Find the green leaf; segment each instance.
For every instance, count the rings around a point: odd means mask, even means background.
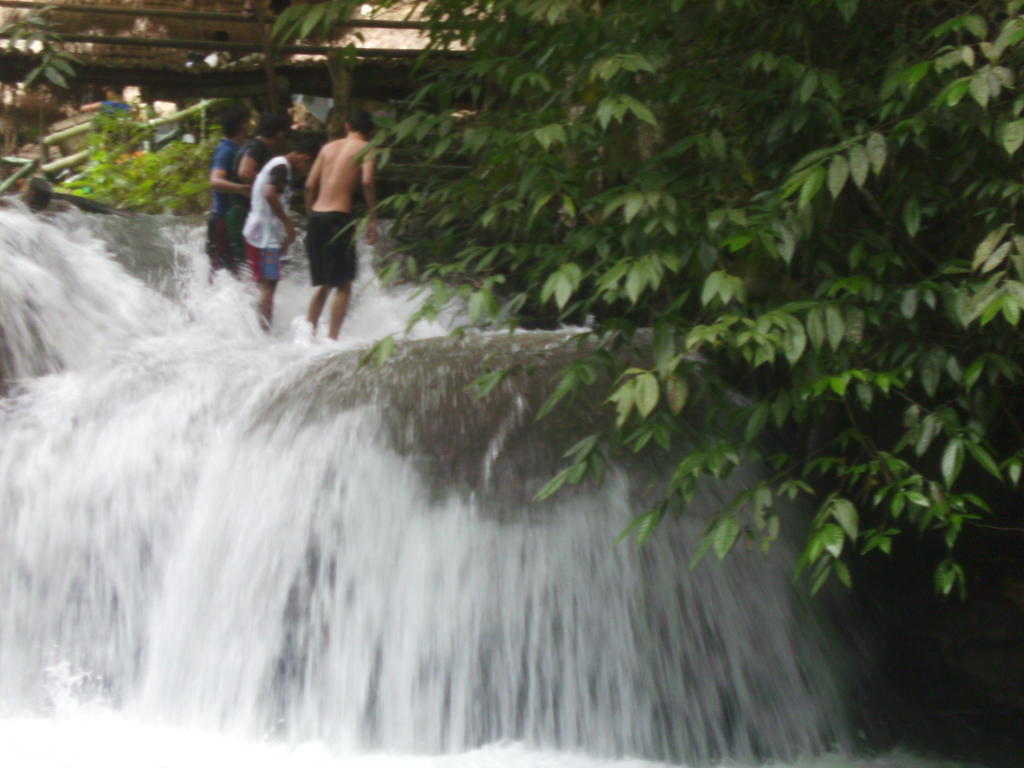
[[[948,354],[942,349],[938,347],[933,347],[922,356],[920,364],[920,377],[922,386],[929,397],[934,397],[938,389]]]
[[[931,445],[938,432],[938,421],[933,414],[928,414],[921,423],[920,433],[915,445],[915,454],[920,457],[926,452]]]
[[[300,23],[299,30],[297,37],[302,38],[306,38],[323,17],[329,6],[326,2],[309,6],[304,17]]]
[[[797,321],[787,324],[783,339],[783,347],[786,358],[791,365],[795,364],[801,357],[805,350],[807,342],[807,336],[802,325]]]
[[[572,367],[562,372],[559,381],[551,395],[547,398],[538,411],[534,419],[539,420],[545,416],[567,395],[580,385],[580,378]]]
[[[1019,485],[1022,474],[1022,470],[1024,470],[1024,462],[1017,459],[1011,459],[1006,462],[1007,474],[1010,481],[1013,486]]]
[[[917,312],[919,294],[917,289],[907,289],[903,294],[900,307],[901,313],[905,319],[909,320],[914,318]]]
[[[868,154],[862,145],[858,144],[851,147],[849,154],[849,163],[851,176],[858,187],[863,187],[868,175],[870,164]]]
[[[62,88],[67,88],[68,86],[66,79],[55,67],[46,67],[44,70],[44,74],[46,78],[56,85]]]
[[[858,514],[855,507],[848,499],[838,498],[831,501],[830,510],[832,516],[839,524],[851,541],[856,541],[858,534]]]
[[[1010,156],[1014,155],[1024,142],[1024,119],[1019,119],[1008,123],[1003,126],[1000,132],[1000,138],[1004,149]]]
[[[812,96],[818,85],[818,74],[814,69],[809,69],[805,74],[799,90],[799,99],[802,103],[806,103]]]
[[[806,322],[807,331],[813,347],[818,352],[822,347],[826,337],[826,333],[823,308],[816,307],[807,313]]]
[[[559,490],[569,479],[571,468],[568,468],[561,471],[540,489],[536,495],[534,500],[541,501],[551,496]]]
[[[553,123],[534,130],[534,136],[546,151],[555,144],[566,144],[567,139],[564,127],[558,123]]]
[[[370,353],[373,356],[374,366],[379,369],[388,361],[395,347],[395,341],[394,337],[389,335],[372,347]]]
[[[662,518],[664,511],[663,506],[658,506],[644,514],[637,517],[616,537],[616,543],[620,543],[628,537],[632,535],[637,546],[642,546],[650,537],[657,528]]]
[[[987,38],[988,34],[988,29],[986,21],[982,16],[975,14],[971,14],[964,17],[964,27],[980,40]]]
[[[1003,476],[996,462],[989,452],[981,445],[973,441],[967,441],[965,444],[968,451],[979,465],[983,467],[988,472],[999,480],[1003,480]]]
[[[487,304],[487,299],[483,291],[475,291],[470,296],[468,309],[469,313],[469,320],[471,324],[477,324],[483,316],[485,312]]]
[[[945,595],[950,594],[953,588],[959,583],[961,588],[962,593],[965,583],[964,573],[962,567],[958,564],[948,559],[939,563],[935,572],[935,588],[938,593]]]
[[[623,94],[619,98],[633,114],[641,120],[648,123],[653,126],[657,126],[657,121],[650,109],[646,106],[634,98]]]
[[[903,210],[903,221],[909,235],[912,239],[916,235],[920,228],[921,218],[921,212],[919,203],[917,197],[912,197],[907,200]]]
[[[767,421],[770,411],[770,404],[763,402],[753,407],[747,422],[745,437],[746,442],[751,442],[756,439],[763,429]]]
[[[996,245],[1001,241],[1010,225],[1003,225],[988,233],[976,249],[972,264],[972,268],[976,270],[983,266],[995,249]]]
[[[819,165],[809,174],[801,186],[800,195],[798,206],[801,208],[805,207],[814,197],[821,188],[826,178],[826,172],[823,166]]]
[[[719,295],[725,273],[720,270],[709,273],[703,285],[701,295],[701,303],[706,306],[714,298]]]
[[[837,560],[832,563],[832,568],[840,582],[849,589],[852,589],[852,578],[848,567],[844,562]]]
[[[979,72],[970,79],[969,86],[969,91],[971,95],[982,108],[987,108],[991,91],[990,84],[986,72]]]
[[[616,424],[620,427],[626,423],[635,404],[636,394],[635,379],[629,379],[620,385],[612,394],[609,398],[609,402],[615,402],[617,415]]]
[[[858,6],[859,0],[836,0],[836,4],[844,20],[847,24],[851,21],[856,12]]]
[[[885,138],[877,132],[873,132],[868,135],[866,142],[866,152],[872,169],[876,175],[881,175],[883,169],[886,161],[887,150]]]
[[[720,519],[708,536],[712,543],[713,549],[720,560],[726,556],[734,545],[740,532],[740,525],[734,517],[730,515]]]
[[[844,532],[842,528],[832,523],[824,525],[817,536],[823,549],[835,558],[839,558],[842,552],[844,544]]]
[[[510,372],[510,368],[504,368],[491,371],[479,377],[470,384],[470,388],[474,390],[476,400],[481,400],[487,396],[496,386],[508,376]]]
[[[950,440],[942,456],[941,467],[943,477],[947,488],[952,486],[959,475],[962,468],[964,454],[963,443],[960,438],[955,438]]]
[[[849,176],[850,170],[849,162],[844,155],[836,155],[833,159],[829,167],[828,174],[828,188],[834,199],[837,198],[845,185]]]
[[[845,324],[841,313],[838,307],[834,305],[828,305],[825,309],[825,316],[827,332],[829,344],[833,350],[837,350],[843,340],[845,333]]]
[[[625,195],[624,216],[626,223],[631,222],[645,205],[645,198],[640,192],[632,192]]]
[[[646,418],[654,409],[659,401],[660,391],[659,385],[656,377],[650,373],[645,373],[637,377],[636,384],[636,394],[635,401],[637,409],[641,415]]]

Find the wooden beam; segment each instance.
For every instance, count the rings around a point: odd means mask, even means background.
[[[278,113],[278,95],[276,90],[274,64],[272,30],[268,25],[269,17],[269,6],[267,0],[252,0],[255,4],[257,21],[260,26],[260,40],[263,56],[263,63],[266,82],[266,97],[270,113]]]
[[[182,50],[211,51],[228,51],[248,53],[263,52],[262,43],[226,42],[180,39],[127,37],[117,36],[74,34],[61,34],[62,42],[134,47],[166,48]],[[391,49],[355,48],[359,58],[384,58],[407,59],[419,57],[424,51],[420,49]],[[287,54],[298,53],[327,55],[332,52],[340,50],[343,46],[317,45],[281,45],[273,47],[274,52]],[[459,56],[465,54],[460,51],[444,51],[445,55]]]
[[[69,5],[32,3],[22,0],[0,0],[0,8],[12,8],[38,11],[47,6],[53,11],[94,15],[123,15],[135,17],[170,18],[203,21],[220,21],[228,23],[255,23],[255,19],[238,14],[162,9],[157,8],[86,5]],[[427,26],[424,22],[414,21],[359,19],[338,21],[340,27],[423,30]]]

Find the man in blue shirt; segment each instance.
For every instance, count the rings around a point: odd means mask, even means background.
[[[123,100],[121,89],[111,85],[105,85],[101,89],[105,97],[103,100],[84,105],[79,110],[83,112],[100,112],[110,115],[130,115],[131,111],[131,106]]]
[[[265,114],[260,117],[257,125],[255,137],[245,141],[237,151],[231,173],[231,180],[244,185],[252,185],[261,169],[271,158],[284,152],[288,141],[290,122],[285,115]],[[242,264],[246,261],[246,245],[242,230],[250,208],[250,199],[246,196],[232,195],[225,218],[228,237],[235,263]]]
[[[212,192],[212,209],[208,219],[207,251],[213,271],[224,268],[236,274],[240,264],[231,247],[225,217],[232,204],[232,198],[238,195],[249,196],[251,185],[240,183],[232,171],[237,153],[248,132],[249,124],[249,111],[240,106],[229,106],[222,112],[221,121],[224,137],[216,148],[212,160],[209,179]]]

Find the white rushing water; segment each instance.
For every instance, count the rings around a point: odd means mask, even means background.
[[[790,584],[791,552],[782,544],[768,558],[740,553],[723,564],[687,570],[696,531],[685,522],[670,526],[641,552],[613,540],[631,517],[638,488],[629,471],[615,470],[604,487],[515,514],[487,489],[512,468],[510,429],[529,436],[528,393],[514,391],[493,424],[475,437],[464,407],[411,415],[399,412],[395,392],[422,399],[449,386],[455,363],[437,364],[444,324],[422,325],[399,351],[418,377],[354,369],[369,343],[403,329],[413,306],[410,291],[382,289],[364,253],[349,320],[338,344],[311,338],[301,321],[309,291],[299,257],[279,289],[273,334],[258,330],[251,287],[222,274],[208,281],[198,228],[175,223],[144,237],[144,224],[89,222],[77,214],[46,223],[17,211],[0,211],[0,371],[14,383],[0,415],[0,766],[165,768],[219,766],[627,767],[659,763],[798,766],[804,768],[939,766],[901,752],[867,759],[841,756],[849,745],[845,658],[818,609]],[[480,487],[457,487],[455,465],[479,468]],[[513,343],[515,355],[535,354],[548,343],[541,337]],[[425,471],[423,457],[452,470],[447,485]],[[497,344],[484,337],[469,341],[471,357]],[[416,447],[420,460],[396,444],[397,432]]]

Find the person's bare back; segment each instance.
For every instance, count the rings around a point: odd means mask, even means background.
[[[317,193],[309,209],[320,212],[337,211],[351,213],[354,194],[368,167],[372,171],[372,159],[368,153],[361,158],[360,154],[367,148],[368,142],[357,134],[330,142],[323,147],[307,183],[307,188],[314,187]]]

